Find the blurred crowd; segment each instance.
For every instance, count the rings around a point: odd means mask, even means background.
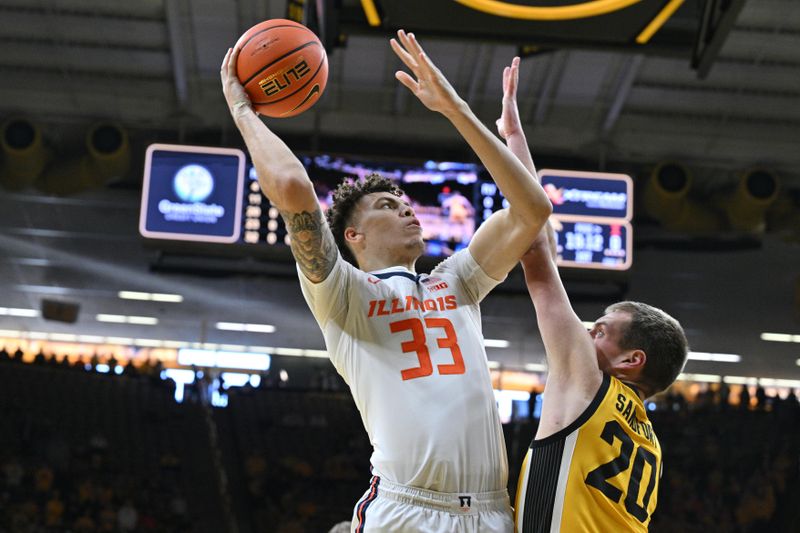
[[[0,533],[215,531],[197,519],[206,505],[186,494],[186,473],[204,470],[202,483],[218,486],[207,455],[192,452],[192,448],[218,448],[239,531],[289,533],[327,531],[335,524],[349,520],[354,504],[368,487],[370,444],[344,382],[332,369],[317,368],[301,379],[295,371],[291,381],[279,372],[265,374],[259,385],[228,389],[228,408],[209,410],[190,401],[177,406],[172,400],[175,384],[161,379],[163,367],[157,362],[133,366],[102,358],[72,360],[37,353],[32,364],[21,365],[22,354],[0,352],[0,493]],[[794,393],[780,397],[766,389],[716,384],[687,395],[672,391],[649,404],[650,416],[663,449],[663,471],[656,510],[650,528],[654,533],[679,532],[751,533],[800,531],[800,405]],[[92,432],[80,432],[52,419],[85,408],[84,404],[52,406],[53,398],[77,386],[100,413]],[[512,499],[519,463],[536,428],[535,418],[514,421],[503,428],[509,450]],[[133,447],[151,446],[158,455],[149,455],[152,468],[133,469],[119,450],[119,439],[128,440]],[[130,410],[129,400],[149,406],[122,425],[111,422],[118,410]],[[152,439],[136,430],[137,418],[157,424],[162,437]],[[48,382],[58,390],[40,403]],[[525,417],[534,415],[533,398]],[[208,428],[217,433],[209,439]]]
[[[662,446],[664,466],[658,505],[650,530],[656,532],[694,532],[747,533],[800,531],[800,494],[798,490],[800,447],[800,406],[794,392],[783,398],[768,395],[764,388],[758,387],[753,398],[747,387],[742,387],[738,394],[733,396],[725,385],[710,388],[697,395],[695,402],[688,403],[678,394],[668,395],[662,409],[650,414]],[[731,395],[738,401],[735,405],[730,403]]]

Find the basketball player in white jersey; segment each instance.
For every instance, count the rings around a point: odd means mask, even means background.
[[[415,263],[425,249],[419,222],[397,188],[379,176],[338,188],[326,222],[305,169],[285,144],[258,119],[235,75],[236,52],[228,50],[221,73],[225,97],[255,164],[263,192],[280,211],[288,229],[304,296],[321,328],[333,364],[348,383],[373,447],[371,485],[353,512],[353,532],[512,532],[513,520],[507,493],[507,458],[490,379],[481,330],[478,302],[512,270],[553,210],[542,188],[513,154],[477,118],[419,46],[413,35],[401,31],[389,44],[413,75],[400,71],[395,76],[428,108],[445,116],[477,154],[511,205],[493,215],[476,233],[468,247],[444,261],[429,275],[415,273]]]
[[[661,310],[639,302],[621,302],[611,305],[588,333],[572,309],[556,268],[556,235],[548,223],[522,259],[527,286],[536,310],[537,320],[547,354],[548,370],[539,425],[520,472],[515,508],[517,533],[530,533],[646,531],[657,502],[658,482],[661,472],[661,448],[644,407],[644,399],[667,388],[675,379],[685,363],[688,345],[683,329],[676,320]],[[516,70],[504,74],[503,114],[497,123],[500,135],[532,174],[536,173],[520,121],[516,104]]]

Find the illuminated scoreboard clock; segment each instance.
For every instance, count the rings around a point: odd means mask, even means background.
[[[557,235],[558,262],[560,266],[617,270],[627,270],[632,265],[632,229],[630,222],[632,215],[632,178],[623,174],[544,169],[539,172],[542,184],[553,206],[553,222]]]
[[[629,222],[593,222],[581,220],[570,220],[564,217],[554,217],[553,224],[556,228],[558,261],[561,266],[623,270],[630,268],[632,260],[632,230]]]

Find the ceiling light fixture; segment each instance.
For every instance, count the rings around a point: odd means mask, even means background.
[[[272,333],[276,330],[275,326],[267,324],[238,323],[234,322],[217,322],[215,325],[216,329],[230,331],[238,331],[258,333]]]
[[[510,344],[509,341],[501,339],[485,339],[484,344],[486,348],[508,348]]]
[[[702,374],[680,373],[677,378],[679,380],[686,381],[690,381],[712,383],[717,383],[721,382],[722,377],[718,375],[706,374]]]
[[[688,353],[687,359],[690,360],[702,361],[725,362],[737,363],[741,361],[741,356],[736,354],[697,352],[693,351]]]
[[[543,372],[547,370],[547,366],[545,364],[539,363],[530,363],[524,365],[525,370],[533,372]]]
[[[160,293],[153,293],[134,291],[119,291],[118,294],[119,298],[131,300],[150,301],[180,303],[184,300],[183,296],[178,294]]]
[[[781,333],[775,333],[765,332],[760,335],[761,340],[767,341],[778,342],[791,342],[800,343],[800,335],[796,335]]]
[[[159,321],[156,317],[138,316],[133,316],[110,314],[96,314],[96,320],[100,322],[115,323],[124,323],[138,325],[157,325]]]
[[[19,308],[12,308],[0,307],[0,315],[14,316],[18,317],[35,318],[39,316],[39,311],[35,309]]]

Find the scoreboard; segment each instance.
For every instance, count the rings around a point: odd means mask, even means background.
[[[482,220],[474,207],[481,169],[478,165],[467,163],[430,161],[417,165],[384,162],[326,155],[300,157],[311,179],[323,212],[331,205],[333,192],[342,179],[360,179],[375,172],[394,181],[405,192],[405,198],[413,208],[423,228],[423,238],[426,243],[426,254],[432,256],[448,256],[466,246]],[[254,167],[250,166],[247,173],[240,243],[252,245],[289,244],[289,237],[278,211],[260,191]]]
[[[147,152],[139,233],[151,239],[233,244],[255,253],[256,247],[289,245],[289,236],[279,212],[262,193],[255,169],[240,150],[172,145],[152,145]],[[334,190],[343,179],[361,179],[375,172],[397,183],[422,224],[427,256],[446,257],[467,246],[477,228],[495,212],[509,204],[483,167],[470,163],[429,161],[415,164],[366,160],[361,158],[318,154],[300,157],[312,182],[323,212],[331,205]],[[543,187],[553,205],[552,225],[557,232],[558,266],[625,271],[632,265],[632,181],[629,175],[546,169],[539,172]]]
[[[621,174],[547,169],[538,171],[542,185],[553,205],[551,223],[556,231],[558,262],[559,266],[613,270],[627,270],[632,264],[633,233],[631,223],[632,216],[633,182],[629,175]],[[484,183],[481,187],[481,203],[485,216],[507,204],[494,183]]]

